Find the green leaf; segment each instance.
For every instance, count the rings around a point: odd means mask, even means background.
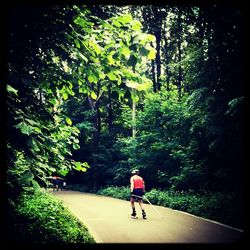
[[[137,20],[133,20],[132,23],[132,30],[139,31],[140,31],[140,30],[142,26],[141,22]]]
[[[89,82],[92,83],[97,83],[99,79],[98,78],[94,73],[90,73],[92,74],[88,75],[88,77],[87,77]]]
[[[97,96],[95,92],[93,90],[90,95],[92,99],[96,100],[97,98]]]
[[[152,50],[151,48],[148,55],[148,59],[155,59],[156,55],[156,51],[153,47]]]
[[[129,58],[130,56],[130,50],[127,46],[123,46],[121,49],[121,53],[126,57]]]
[[[68,98],[68,93],[67,92],[63,92],[62,95],[64,100],[67,100]]]
[[[65,87],[66,92],[71,95],[74,96],[75,94],[73,90],[71,88]]]
[[[137,89],[138,85],[138,83],[133,81],[128,80],[126,83],[126,87],[127,85],[130,89],[131,88]]]
[[[59,153],[58,155],[57,153],[57,157],[61,160],[64,161],[65,157]]]
[[[58,154],[58,149],[54,147],[51,147],[51,151],[55,154]]]
[[[130,23],[133,19],[132,15],[130,14],[125,14],[125,15],[118,17],[117,20],[118,21],[123,24],[125,24]]]
[[[88,167],[89,169],[89,165],[85,162],[83,163],[79,162],[75,162],[74,161],[75,169],[79,171],[86,172],[87,170]]]
[[[75,39],[74,41],[77,48],[78,48],[82,47],[80,46],[80,42],[77,40],[79,39]]]
[[[34,131],[38,133],[42,133],[41,129],[38,127],[34,127]]]
[[[17,90],[10,85],[8,85],[6,86],[7,92],[12,93],[14,93],[17,97],[18,95],[18,90]]]
[[[68,117],[66,117],[66,120],[67,124],[72,125],[72,120]]]
[[[121,23],[120,23],[116,20],[111,21],[113,22],[113,25],[119,28],[122,26]]]
[[[91,22],[87,21],[81,17],[78,16],[74,21],[74,23],[75,23],[83,28],[90,27],[88,26],[92,26],[95,25]]]
[[[143,83],[138,85],[137,88],[138,91],[144,91],[148,89],[152,86],[152,81],[149,79],[145,79],[147,78],[143,79]]]
[[[50,103],[54,105],[58,104],[57,103],[57,102],[56,98],[53,98],[49,100]]]
[[[80,52],[78,52],[78,56],[82,59],[87,63],[88,61],[87,57],[85,56]]]
[[[16,128],[20,128],[21,132],[24,134],[30,135],[33,131],[33,128],[31,126],[24,122],[20,122],[19,124],[15,125]]]
[[[38,125],[38,123],[33,120],[27,118],[23,119],[31,125]]]
[[[108,60],[110,65],[114,65],[115,63],[115,62],[112,56],[114,53],[110,53],[107,57]]]
[[[147,34],[147,40],[150,42],[152,42],[156,41],[156,37],[155,36],[151,34]]]
[[[111,81],[118,80],[117,76],[112,72],[109,72],[107,75],[108,77]]]
[[[132,94],[131,99],[132,97],[132,99],[136,104],[139,100],[139,98],[136,94]]]
[[[32,138],[31,141],[31,145],[33,150],[37,152],[41,151],[40,150],[40,148],[39,148],[37,143],[35,139]]]
[[[100,73],[99,71],[99,75],[100,79],[104,79],[105,78],[105,74],[101,71]]]
[[[68,174],[69,170],[67,169],[61,169],[60,171],[59,169],[59,174],[63,176],[66,176]]]
[[[97,55],[101,53],[101,48],[95,41],[91,40],[89,41],[89,45],[93,48]]]

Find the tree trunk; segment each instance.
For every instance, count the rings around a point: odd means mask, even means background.
[[[98,189],[98,178],[97,161],[96,156],[98,153],[99,140],[100,132],[100,118],[98,104],[94,99],[89,96],[88,95],[88,99],[90,107],[94,114],[93,117],[92,121],[94,129],[93,136],[93,140],[91,145],[91,149],[93,158],[93,165],[91,169],[92,171],[92,187],[94,192],[96,192]]]
[[[135,138],[136,134],[136,124],[135,126],[136,120],[136,104],[134,100],[133,99],[132,108],[132,137]],[[135,92],[135,90],[132,91]]]
[[[108,90],[108,108],[107,106],[108,110],[108,127],[109,131],[111,130],[113,123],[113,112],[112,107],[111,92],[111,85],[110,83]]]
[[[161,29],[159,26],[159,30],[157,30],[155,34],[156,40],[156,49],[157,53],[156,54],[156,58],[155,63],[156,61],[157,78],[157,91],[159,91],[161,87],[160,77],[161,75],[161,59],[160,54],[161,44],[160,46],[161,42]]]
[[[157,86],[156,82],[155,69],[155,62],[156,61],[152,60],[151,64],[152,68],[151,66],[152,77],[153,85],[153,89],[156,94],[157,91]]]
[[[182,30],[181,23],[181,12],[179,9],[178,14],[178,36],[177,40],[178,56],[178,64],[179,62],[178,72],[177,85],[179,94],[179,98],[181,98],[182,79],[182,71],[181,64],[182,56],[181,52],[182,54],[181,47],[181,34]]]

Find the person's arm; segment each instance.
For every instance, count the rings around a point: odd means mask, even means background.
[[[130,187],[132,193],[134,189],[134,184],[133,177],[131,177],[130,180]]]

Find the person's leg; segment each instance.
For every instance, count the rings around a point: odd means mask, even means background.
[[[143,203],[141,199],[138,199],[138,202],[141,209],[143,212]]]
[[[143,220],[144,219],[146,219],[146,213],[143,207],[143,203],[142,199],[139,199],[138,202],[140,206],[142,213]]]
[[[132,208],[132,212],[131,216],[135,217],[136,215],[135,205],[135,201],[134,198],[130,197],[131,206]]]

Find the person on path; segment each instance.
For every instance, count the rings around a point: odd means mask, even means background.
[[[145,191],[145,184],[143,179],[140,175],[139,177],[139,171],[138,169],[134,169],[131,173],[132,175],[130,179],[130,186],[131,192],[130,201],[132,209],[132,212],[131,217],[133,218],[137,218],[136,216],[135,201],[138,201],[140,207],[142,212],[142,215],[143,219],[146,219],[146,214],[144,209],[143,206],[142,196],[144,195]]]
[[[58,176],[54,175],[52,178],[53,187],[53,191],[57,190],[58,191],[59,190],[59,186],[60,178]]]

